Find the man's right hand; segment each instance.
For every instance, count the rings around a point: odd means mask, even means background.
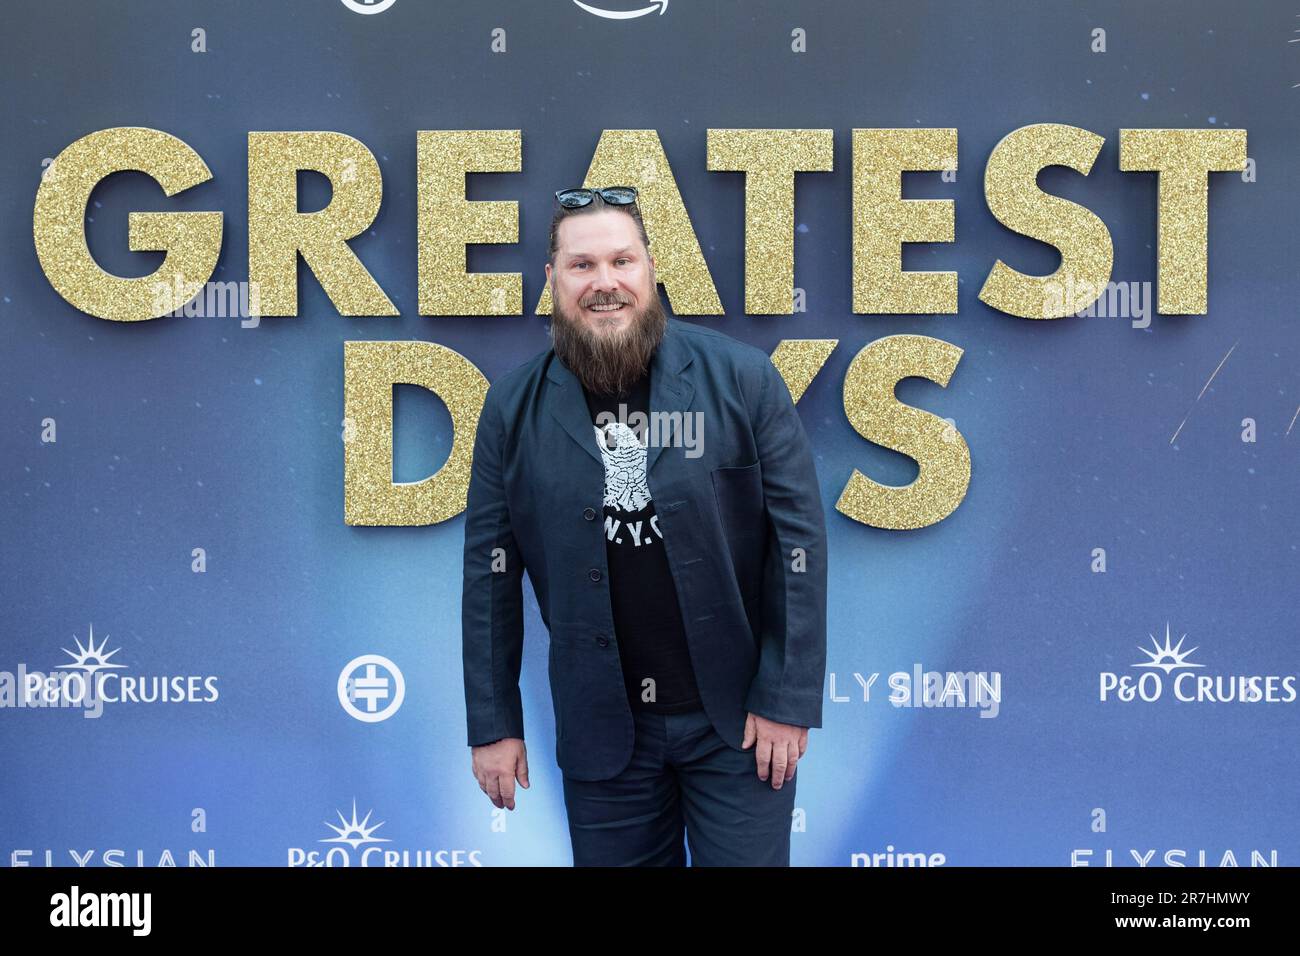
[[[529,788],[526,748],[522,738],[504,738],[489,744],[472,747],[472,766],[474,777],[495,806],[515,810],[515,779],[525,788]]]

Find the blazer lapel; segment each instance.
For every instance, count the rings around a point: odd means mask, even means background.
[[[670,317],[662,339],[651,360],[650,412],[678,412],[684,417],[693,400],[694,386],[682,372],[692,361],[691,352],[683,342],[678,320]],[[572,439],[604,468],[604,463],[596,443],[594,427],[581,384],[553,351],[546,378],[558,387],[549,398],[550,412]],[[646,467],[649,474],[664,447],[657,443],[648,447]],[[669,438],[674,434],[671,428],[666,428],[662,437]]]
[[[595,460],[604,468],[603,460],[595,443],[594,427],[581,385],[574,374],[559,359],[553,352],[547,374],[547,379],[558,386],[548,397],[550,412],[572,439],[576,442]]]
[[[662,340],[652,359],[651,366],[650,412],[679,413],[678,420],[683,421],[693,399],[694,387],[689,378],[681,373],[692,361],[692,354],[683,341],[678,320],[670,318]],[[672,439],[675,434],[670,419],[666,419],[666,428],[660,429],[660,441],[648,447],[646,467],[649,475],[663,448],[663,441]]]

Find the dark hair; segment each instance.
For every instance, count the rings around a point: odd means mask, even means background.
[[[616,206],[605,203],[597,192],[589,204],[575,208],[567,208],[556,202],[550,229],[548,261],[554,267],[557,245],[559,224],[565,219],[575,215],[589,214],[606,210],[612,210],[626,213],[633,219],[646,250],[649,256],[649,242],[638,204],[634,202],[630,204]]]

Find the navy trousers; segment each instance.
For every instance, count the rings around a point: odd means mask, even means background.
[[[757,776],[755,748],[736,750],[719,737],[702,709],[680,714],[658,714],[635,711],[635,750],[627,768],[612,780],[579,781],[564,777],[564,793],[575,866],[685,866],[684,832],[693,866],[789,866],[791,831],[796,781],[788,778],[778,791]]]

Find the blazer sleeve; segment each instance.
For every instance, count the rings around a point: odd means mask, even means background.
[[[504,486],[505,431],[497,397],[490,386],[476,428],[467,500],[463,560],[462,625],[462,649],[469,746],[489,743],[508,737],[523,738],[522,706],[519,685],[524,637],[522,586],[524,563],[512,530]]]
[[[768,542],[764,568],[764,592],[758,668],[745,702],[746,710],[774,721],[804,727],[821,727],[826,655],[827,539],[824,513],[811,445],[783,377],[769,359],[763,363],[762,381],[752,425],[756,441],[768,522]]]

